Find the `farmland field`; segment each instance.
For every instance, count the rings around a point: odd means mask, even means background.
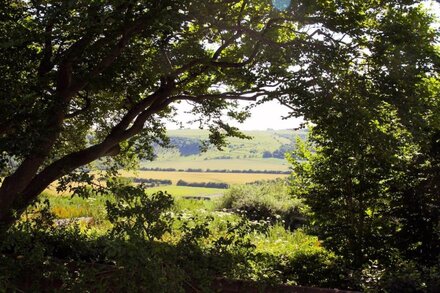
[[[141,171],[133,172],[121,171],[122,176],[127,177],[147,178],[165,180],[163,179],[171,180],[174,185],[177,181],[182,180],[188,182],[209,182],[233,184],[241,184],[248,183],[256,181],[265,180],[271,180],[279,178],[285,178],[289,175],[283,174],[261,174],[239,173],[222,173],[200,172],[179,172],[157,171]]]
[[[147,161],[141,162],[141,168],[172,168],[176,169],[229,170],[287,171],[289,166],[284,156],[286,152],[291,152],[294,148],[297,137],[304,138],[308,133],[304,130],[300,131],[288,130],[245,131],[244,134],[250,137],[250,139],[228,138],[227,145],[221,151],[212,146],[208,148],[206,152],[202,152],[200,148],[204,142],[208,137],[208,132],[204,130],[188,129],[182,129],[180,130],[171,130],[167,133],[170,138],[170,147],[155,147],[156,158],[153,162]]]
[[[286,160],[282,159],[272,158],[264,159],[260,158],[238,159],[213,159],[207,160],[190,157],[182,157],[175,159],[165,159],[149,162],[142,162],[142,167],[147,168],[169,168],[171,167],[177,169],[200,169],[207,170],[205,169],[218,170],[256,170],[260,171],[264,170],[279,171],[287,171],[289,166]]]

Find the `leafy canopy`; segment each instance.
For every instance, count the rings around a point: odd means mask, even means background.
[[[174,116],[174,103],[185,100],[193,104],[194,119],[211,130],[210,140],[220,146],[227,135],[241,135],[224,121],[224,114],[241,121],[249,114],[235,110],[237,100],[278,100],[292,109],[292,114],[317,122],[359,105],[351,99],[350,89],[356,89],[363,104],[376,104],[373,94],[363,95],[362,91],[388,94],[391,104],[395,95],[393,75],[403,64],[409,74],[415,70],[434,71],[430,53],[434,50],[428,45],[422,48],[423,54],[415,54],[413,49],[420,44],[428,44],[436,33],[429,30],[429,19],[419,8],[420,1],[306,1],[276,2],[277,9],[270,0],[244,0],[80,1],[28,1],[6,0],[0,9],[0,84],[0,161],[3,180],[0,190],[0,222],[10,221],[13,210],[20,211],[52,182],[100,158],[113,157],[100,161],[113,163],[114,169],[128,165],[136,158],[151,158],[151,143],[165,141],[163,121]],[[398,117],[403,117],[405,105],[398,107]],[[337,101],[341,102],[336,110],[332,105]],[[404,42],[413,37],[414,42]]]
[[[429,270],[438,271],[440,245],[440,176],[440,95],[438,31],[433,28],[432,19],[421,6],[410,6],[399,5],[394,9],[389,9],[367,25],[376,32],[369,37],[363,36],[363,57],[354,59],[349,69],[341,67],[329,68],[327,77],[321,80],[322,86],[317,90],[322,94],[312,95],[302,101],[302,112],[315,124],[308,145],[302,145],[298,150],[298,155],[306,160],[300,161],[292,160],[294,167],[294,185],[292,191],[300,195],[310,207],[312,214],[312,231],[324,240],[325,245],[343,257],[353,270],[362,270],[373,264],[388,274],[397,274],[409,267],[411,272]],[[401,289],[415,281],[400,276]],[[425,281],[419,283],[420,288],[427,289],[426,275]],[[324,92],[326,82],[334,87]],[[385,288],[385,284],[378,284],[377,290]],[[344,75],[338,75],[342,68]]]

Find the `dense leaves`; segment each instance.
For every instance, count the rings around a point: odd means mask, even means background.
[[[167,143],[162,119],[174,117],[174,104],[184,99],[193,105],[194,121],[211,130],[210,141],[222,147],[227,136],[245,137],[224,121],[224,115],[242,122],[248,114],[235,108],[237,100],[278,100],[292,109],[291,115],[302,115],[313,122],[332,123],[340,115],[356,112],[368,107],[386,112],[388,104],[395,109],[401,122],[413,136],[424,127],[419,122],[424,113],[425,104],[419,105],[413,95],[415,88],[402,91],[404,84],[419,84],[420,79],[436,77],[417,73],[437,70],[435,50],[430,44],[434,41],[435,31],[430,28],[430,18],[425,14],[417,1],[285,1],[281,3],[266,0],[158,1],[67,1],[59,2],[6,0],[0,11],[2,17],[0,47],[1,72],[0,121],[0,140],[1,172],[5,179],[0,189],[0,218],[5,222],[11,222],[13,208],[19,213],[52,182],[82,166],[104,157],[119,155],[113,160],[100,160],[123,168],[139,158],[152,158],[152,143]],[[373,120],[364,112],[357,121],[365,126]],[[406,119],[409,109],[417,109],[411,119]]]
[[[344,257],[354,270],[375,264],[376,272],[383,268],[390,283],[379,285],[391,288],[404,279],[398,272],[405,274],[411,271],[435,270],[440,252],[440,219],[439,158],[438,153],[440,128],[438,123],[439,99],[439,51],[436,45],[438,33],[430,26],[431,20],[420,7],[401,7],[389,11],[365,27],[363,31],[378,30],[370,41],[363,44],[365,57],[357,56],[343,76],[336,74],[341,68],[330,69],[328,79],[322,82],[334,83],[334,89],[303,102],[309,106],[300,110],[315,124],[308,147],[304,145],[297,151],[306,161],[294,163],[294,183],[293,192],[301,194],[313,212],[312,228],[324,241],[325,245]],[[439,275],[429,282],[427,274],[408,280],[414,290],[430,290],[428,283],[439,279]],[[409,270],[404,273],[398,267],[404,267]]]
[[[232,214],[207,209],[207,203],[176,199],[177,206],[166,193],[146,194],[142,186],[135,186],[109,182],[109,188],[114,196],[108,194],[107,212],[98,219],[100,224],[87,228],[79,222],[61,223],[59,219],[56,225],[47,203],[30,208],[27,215],[6,233],[0,244],[0,288],[9,291],[66,291],[114,290],[133,292],[179,292],[189,288],[208,292],[216,291],[215,279],[222,278],[259,281],[250,284],[261,289],[270,284],[288,283],[293,284],[331,286],[339,282],[336,257],[320,246],[316,238],[305,234],[300,231],[290,232],[279,226],[271,226],[266,222],[251,221]],[[50,196],[52,202],[60,200],[60,196]],[[286,244],[296,249],[285,249]]]
[[[294,163],[294,192],[305,199],[312,212],[312,231],[320,236],[328,247],[344,258],[349,269],[379,284],[394,288],[393,279],[402,280],[414,270],[429,272],[431,284],[435,284],[439,252],[440,222],[439,182],[440,166],[440,97],[438,32],[432,25],[433,19],[424,9],[425,1],[275,1],[276,9],[269,0],[149,1],[26,1],[6,0],[0,9],[0,156],[0,223],[7,228],[48,185],[61,178],[59,190],[66,190],[68,183],[79,181],[93,186],[98,185],[85,166],[99,160],[99,167],[114,176],[120,167],[133,167],[138,158],[153,158],[153,143],[166,144],[163,122],[175,114],[173,105],[184,99],[193,105],[194,122],[211,130],[210,141],[222,147],[227,136],[245,137],[223,120],[225,115],[240,121],[248,115],[235,109],[237,100],[256,100],[260,103],[274,99],[291,108],[291,116],[303,116],[314,125],[309,151],[302,146],[297,155],[308,160]],[[164,195],[155,195],[159,198],[125,199],[132,207],[124,210],[145,212],[139,206],[146,205],[154,211],[153,203]],[[126,226],[123,203],[119,202],[121,208],[113,212],[115,222]],[[428,290],[430,285],[420,275],[414,274],[415,289]],[[131,226],[136,231],[151,232],[144,226],[151,220],[146,216]],[[75,193],[86,196],[90,188],[80,184],[71,187]]]

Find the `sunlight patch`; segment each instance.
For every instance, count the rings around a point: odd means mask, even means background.
[[[281,11],[286,9],[290,6],[291,2],[291,0],[272,0],[273,5],[276,9]]]

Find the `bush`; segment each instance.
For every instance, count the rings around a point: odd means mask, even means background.
[[[114,197],[107,202],[107,215],[113,226],[108,230],[100,231],[83,230],[75,224],[64,227],[53,225],[49,207],[36,209],[31,217],[9,231],[0,241],[0,291],[30,291],[34,292],[49,291],[106,291],[111,288],[116,291],[157,292],[183,292],[185,288],[196,288],[200,291],[213,291],[211,280],[221,278],[261,281],[263,285],[285,283],[322,286],[335,282],[334,274],[324,275],[335,267],[333,257],[321,247],[316,237],[308,236],[301,231],[289,232],[279,225],[270,226],[264,221],[250,221],[244,217],[222,212],[208,213],[204,210],[178,211],[168,193],[158,192],[149,196],[141,186],[125,186],[115,181],[105,184]]]
[[[232,186],[220,200],[219,208],[232,209],[244,213],[250,220],[268,220],[272,222],[283,221],[286,227],[292,229],[296,228],[305,223],[305,219],[306,207],[302,201],[289,195],[288,189],[283,180],[275,181],[260,182],[252,185],[244,185]]]
[[[281,281],[285,283],[287,282],[291,282],[305,286],[316,287],[326,287],[331,288],[351,286],[346,280],[345,282],[344,274],[345,272],[342,265],[338,261],[337,257],[325,250],[317,250],[312,252],[301,252],[291,255],[282,257],[278,259],[278,263],[274,265],[274,270],[277,270],[281,272]]]
[[[412,260],[404,260],[400,257],[397,257],[393,264],[383,265],[377,261],[373,261],[369,264],[365,266],[361,273],[361,279],[359,282],[361,285],[363,290],[369,292],[376,292],[383,291],[392,293],[419,292],[440,292],[440,258],[435,265],[422,265]]]

